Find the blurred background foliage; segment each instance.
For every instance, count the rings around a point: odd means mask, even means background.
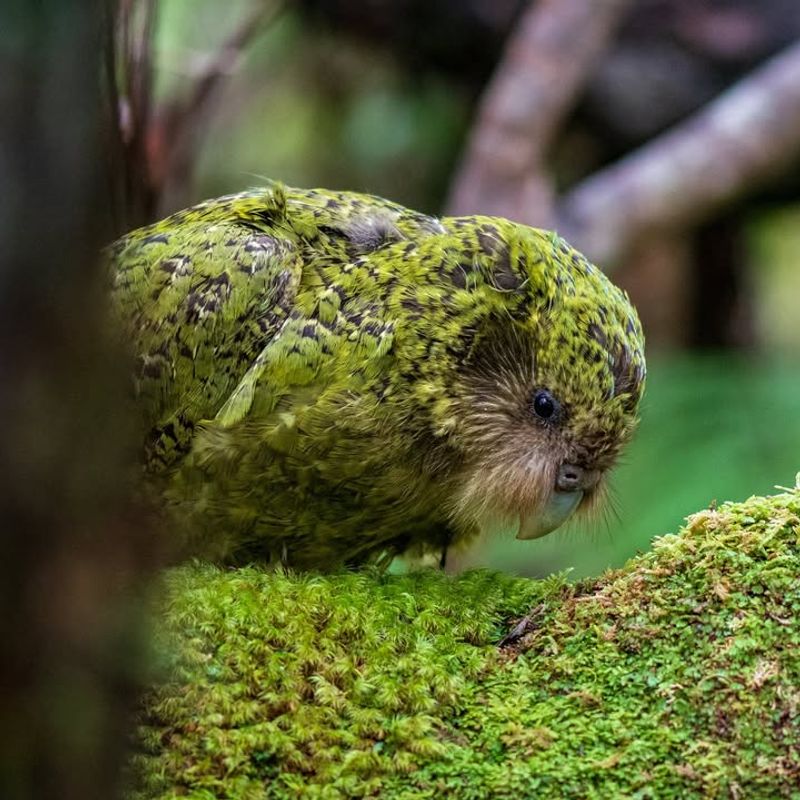
[[[595,574],[648,547],[652,536],[674,530],[686,515],[708,504],[770,491],[776,484],[793,484],[800,465],[800,329],[797,306],[800,290],[800,175],[797,165],[701,222],[644,245],[613,270],[614,279],[630,290],[648,332],[649,374],[640,432],[613,481],[614,508],[605,519],[574,527],[531,544],[501,536],[480,544],[456,560],[458,566],[483,565],[534,575],[571,568],[576,576]],[[269,22],[249,39],[214,99],[194,120],[189,134],[190,166],[165,179],[157,210],[160,214],[209,196],[240,190],[269,176],[294,185],[352,189],[379,194],[428,212],[441,213],[481,94],[526,3],[509,0],[362,2],[308,0],[272,6]],[[800,10],[792,0],[644,0],[634,4],[559,132],[549,163],[557,187],[568,187],[684,119],[800,35]],[[160,0],[152,50],[156,102],[166,104],[191,94],[193,82],[255,4],[246,0]]]

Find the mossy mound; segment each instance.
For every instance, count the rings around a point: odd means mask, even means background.
[[[800,493],[789,493],[697,513],[679,534],[658,539],[653,550],[597,581],[570,586],[560,579],[536,582],[481,571],[454,578],[430,571],[399,577],[360,573],[319,576],[277,574],[252,568],[226,571],[203,565],[170,572],[159,649],[169,661],[169,679],[149,693],[134,770],[140,781],[137,798],[408,798],[800,798]],[[514,643],[498,648],[498,641],[516,626]]]

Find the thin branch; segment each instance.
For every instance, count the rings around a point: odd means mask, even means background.
[[[105,0],[103,7],[104,86],[106,101],[106,112],[108,116],[107,141],[110,163],[107,171],[109,182],[109,195],[112,199],[111,214],[113,233],[121,234],[125,228],[127,210],[129,206],[129,190],[126,163],[126,147],[123,140],[118,73],[119,60],[117,35],[120,25],[120,9],[117,0]]]
[[[615,164],[586,179],[564,197],[558,209],[558,231],[599,263],[608,264],[619,260],[636,240],[649,231],[700,223],[721,206],[732,201],[776,174],[800,153],[800,42],[778,54],[685,122]]]
[[[448,214],[491,213],[537,224],[546,224],[552,212],[551,189],[543,167],[545,156],[562,121],[574,103],[594,64],[608,42],[632,0],[534,0],[523,14],[507,45],[504,55],[483,97],[471,135],[447,205]]]
[[[233,72],[245,49],[260,31],[277,17],[285,5],[281,2],[268,3],[258,2],[221,46],[217,53],[209,59],[201,73],[197,76],[187,99],[172,103],[162,114],[159,135],[164,145],[164,162],[161,166],[163,177],[174,170],[188,155],[188,144],[192,131],[196,129],[198,120],[213,101],[225,79]]]
[[[157,9],[156,0],[117,0],[112,22],[116,28],[110,32],[106,46],[110,88],[109,97],[114,106],[112,113],[116,121],[118,145],[121,155],[121,168],[124,202],[119,216],[123,228],[147,222],[153,213],[155,195],[151,179],[147,147],[147,135],[152,115],[152,88],[153,82],[152,45]]]
[[[138,80],[135,95],[139,113],[141,130],[147,130],[149,126],[154,98],[153,91],[154,72],[153,65],[153,43],[156,24],[157,8],[157,0],[140,0],[142,4],[141,30],[134,43],[136,47],[134,58],[135,74]]]
[[[153,71],[152,66],[152,43],[156,14],[156,0],[124,0],[121,6],[121,32],[124,61],[125,100],[129,106],[130,118],[130,130],[126,132],[131,140],[148,127],[151,112]]]

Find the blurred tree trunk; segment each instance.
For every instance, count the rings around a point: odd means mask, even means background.
[[[5,553],[0,565],[0,613],[3,655],[0,659],[0,796],[3,800],[112,798],[119,795],[120,776],[141,648],[133,597],[147,548],[128,493],[130,425],[125,412],[125,361],[111,344],[104,317],[103,284],[97,251],[108,236],[108,129],[104,129],[101,73],[103,4],[97,2],[7,0],[0,7],[0,258],[0,414],[4,438],[0,451],[0,524]]]

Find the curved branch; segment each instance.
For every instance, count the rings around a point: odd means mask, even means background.
[[[223,82],[235,69],[247,47],[259,32],[278,16],[284,7],[282,2],[268,3],[259,2],[255,5],[231,34],[222,44],[216,54],[208,60],[203,69],[196,77],[188,98],[183,101],[175,101],[162,112],[161,131],[163,139],[167,144],[168,155],[167,162],[180,156],[188,134],[196,125],[198,120],[217,95]]]
[[[507,45],[504,55],[483,97],[461,165],[454,180],[447,208],[449,214],[489,213],[543,225],[551,210],[549,181],[543,176],[542,161],[564,116],[572,106],[591,69],[609,41],[617,24],[630,4],[630,0],[537,0],[523,14]]]
[[[559,232],[601,264],[616,262],[645,232],[701,222],[722,205],[730,202],[775,174],[800,153],[800,43],[794,44],[767,62],[692,117],[615,164],[588,178],[567,194],[559,205],[557,218]]]

